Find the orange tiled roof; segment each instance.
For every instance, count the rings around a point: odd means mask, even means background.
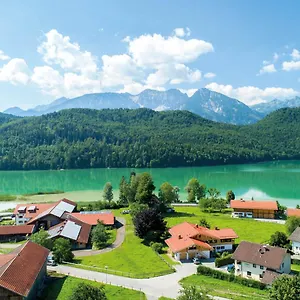
[[[77,213],[71,213],[72,216],[79,220],[80,220],[85,223],[92,225],[97,225],[98,221],[104,222],[102,223],[105,225],[114,225],[115,221],[115,218],[113,214],[111,213],[101,213],[93,214],[85,213],[87,214]]]
[[[31,289],[34,284],[37,277],[46,261],[47,257],[49,253],[49,250],[41,246],[30,241],[21,246],[17,248],[9,254],[2,254],[0,257],[0,286],[13,292],[24,297],[27,297]]]
[[[194,237],[199,234],[202,235],[216,239],[237,238],[238,238],[237,234],[235,233],[233,229],[229,228],[219,229],[214,229],[214,230],[186,222],[176,225],[169,230],[170,234],[173,236],[179,236],[179,235],[184,238],[187,237]]]
[[[212,247],[208,244],[204,242],[194,239],[188,237],[182,238],[177,237],[179,236],[174,236],[164,241],[166,242],[166,243],[172,251],[173,252],[178,252],[192,246],[197,245],[201,247],[206,250],[212,250]]]
[[[8,225],[4,226],[0,226],[0,236],[5,235],[11,235],[26,234],[30,234],[33,232],[34,226],[35,225]]]
[[[240,200],[231,200],[230,203],[230,207],[234,209],[249,209],[268,210],[274,211],[278,210],[277,202],[275,201],[256,201],[252,200],[248,201]]]
[[[288,208],[287,211],[287,215],[288,217],[293,216],[300,217],[300,209],[292,208]]]

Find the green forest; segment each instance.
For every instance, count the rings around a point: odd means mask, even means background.
[[[239,126],[213,122],[186,111],[172,111],[156,112],[149,109],[106,109],[102,110],[72,109],[37,117],[18,118],[4,114],[0,114],[0,169],[5,170],[62,169],[108,167],[168,167],[212,165],[245,163],[267,161],[282,159],[300,159],[300,108],[278,110],[256,124],[244,126]]]

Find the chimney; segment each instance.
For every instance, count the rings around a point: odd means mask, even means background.
[[[198,228],[198,224],[196,224],[196,228]]]
[[[215,230],[219,230],[219,228],[217,227],[215,227]]]
[[[182,239],[182,236],[180,235],[178,235],[178,239]]]

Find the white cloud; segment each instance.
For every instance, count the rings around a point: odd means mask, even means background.
[[[201,55],[214,51],[212,44],[202,40],[195,39],[185,40],[174,36],[164,37],[159,34],[155,34],[151,35],[147,34],[148,35],[142,35],[136,38],[123,40],[128,43],[128,49],[130,54],[138,66],[144,67],[155,68],[161,64],[172,63],[188,63],[196,60]]]
[[[151,86],[159,86],[164,85],[167,83],[174,84],[179,84],[185,82],[193,83],[201,80],[201,72],[198,70],[191,70],[190,68],[183,64],[164,64],[166,65],[161,65],[155,73],[151,73],[148,77],[146,81],[147,84]]]
[[[103,86],[108,87],[116,86],[121,85],[128,84],[138,79],[143,78],[143,74],[142,70],[138,69],[138,68],[133,60],[130,56],[126,54],[116,55],[111,56],[105,55],[102,56],[103,65],[102,70],[102,82]]]
[[[293,50],[291,54],[292,59],[295,60],[300,60],[300,53],[297,49],[293,49]]]
[[[38,85],[42,91],[44,93],[52,95],[56,97],[60,97],[60,96],[64,95],[64,89],[63,87],[64,83],[64,79],[57,70],[55,70],[51,67],[47,66],[44,66],[40,67],[35,67],[33,71],[33,73],[31,77],[32,82]]]
[[[189,27],[185,27],[187,28],[175,28],[174,31],[175,36],[180,37],[189,37],[191,33],[191,31]]]
[[[211,83],[207,85],[206,84],[206,88],[226,95],[230,97],[235,98],[243,102],[248,105],[253,105],[258,103],[270,101],[276,98],[279,99],[285,99],[294,97],[300,94],[299,92],[294,90],[291,88],[269,87],[262,89],[252,86],[247,86],[235,88],[231,85],[224,85],[215,83]]]
[[[13,58],[15,59],[12,59],[0,69],[0,81],[9,82],[15,85],[17,84],[21,84],[25,85],[28,83],[29,79],[29,72],[30,72],[27,64],[25,60],[23,59],[17,58]]]
[[[300,61],[286,61],[282,63],[282,69],[285,71],[300,70]]]
[[[216,74],[211,72],[209,72],[205,74],[204,77],[205,78],[210,79],[216,77]]]
[[[273,55],[273,62],[277,62],[277,61],[279,58],[279,54],[275,52]]]
[[[52,65],[59,65],[63,69],[67,71],[78,72],[85,74],[90,74],[96,72],[97,70],[96,58],[88,51],[81,51],[80,46],[76,43],[71,43],[69,36],[64,36],[53,29],[49,31],[49,32],[45,34],[46,40],[37,49],[39,53],[43,55],[43,59],[47,64]]]
[[[11,58],[7,55],[1,50],[0,51],[0,61],[3,60],[3,61],[8,60]]]
[[[72,41],[69,36],[64,36],[54,28],[45,34],[45,40],[36,48],[47,65],[34,68],[31,80],[45,93],[55,96],[75,97],[81,94],[105,91],[113,91],[128,92],[135,94],[145,89],[165,90],[165,84],[176,85],[183,83],[194,83],[201,80],[201,71],[197,69],[191,69],[187,63],[194,62],[199,56],[214,51],[212,44],[202,40],[186,38],[192,33],[187,26],[181,30],[175,29],[175,35],[165,37],[159,34],[147,34],[132,38],[128,36],[121,41],[128,45],[127,52],[116,55],[103,55],[100,60],[90,52],[81,49],[80,45]],[[102,65],[98,66],[101,61]]]
[[[257,75],[261,75],[267,73],[273,73],[277,71],[274,65],[275,64],[268,64],[270,65],[266,65],[262,67]]]

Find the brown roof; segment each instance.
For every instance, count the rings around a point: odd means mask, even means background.
[[[262,245],[245,241],[242,241],[237,248],[234,253],[232,257],[233,259],[244,262],[260,265],[271,269],[276,270],[280,269],[282,263],[287,253],[287,249],[276,247]]]
[[[41,246],[30,241],[21,246],[17,248],[9,254],[2,254],[0,261],[0,286],[13,292],[19,295],[26,297],[29,293],[38,275],[46,261],[47,257],[49,253],[49,250]]]
[[[277,202],[275,201],[258,201],[250,200],[252,201],[238,200],[231,200],[230,203],[230,207],[234,209],[249,209],[266,210],[277,211],[278,209]]]
[[[292,208],[288,208],[287,211],[287,215],[288,217],[293,216],[300,217],[300,209]]]
[[[99,213],[95,214],[91,213],[72,213],[71,215],[79,220],[80,220],[85,223],[92,225],[97,225],[98,223],[98,221],[100,221],[105,225],[114,225],[115,221],[115,218],[113,214],[111,213]]]
[[[300,227],[297,227],[294,231],[289,237],[289,240],[292,241],[296,242],[300,242]]]
[[[15,209],[13,213],[14,215],[18,214],[18,209],[21,207],[26,207],[26,211],[24,215],[24,217],[30,219],[34,218],[43,212],[51,207],[55,206],[54,205],[53,203],[39,203],[29,204],[25,203],[23,204],[18,204]],[[29,212],[28,209],[31,206],[36,206],[36,211],[34,212]]]
[[[0,236],[7,235],[11,235],[26,234],[30,234],[32,233],[34,229],[34,225],[7,225],[3,226],[0,226]]]
[[[266,270],[261,280],[262,283],[269,285],[271,285],[275,279],[276,279],[280,276],[283,275],[274,271]]]

